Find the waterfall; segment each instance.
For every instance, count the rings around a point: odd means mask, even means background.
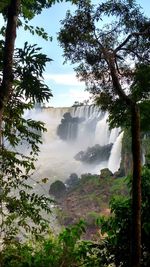
[[[123,135],[123,133],[122,131],[116,139],[116,141],[115,141],[111,151],[111,153],[108,163],[108,168],[113,172],[114,172],[119,169],[121,160],[121,147]]]
[[[100,173],[100,169],[108,167],[114,172],[118,170],[120,161],[121,139],[123,134],[118,136],[119,132],[119,129],[110,130],[107,122],[108,114],[101,111],[98,107],[92,105],[90,106],[84,106],[65,108],[43,108],[36,110],[32,113],[32,118],[40,120],[44,122],[47,129],[47,132],[43,134],[43,143],[40,147],[40,152],[38,161],[36,165],[37,174],[40,179],[47,177],[52,182],[57,179],[65,181],[71,173],[76,173],[79,175],[83,173]],[[113,144],[109,159],[89,164],[86,162],[82,162],[75,159],[75,155],[81,151],[85,151],[89,147],[97,145],[101,147],[111,144]]]
[[[108,116],[108,114],[106,113],[102,119],[97,122],[95,134],[95,141],[102,146],[105,145],[107,145],[109,142],[109,138],[110,134],[109,127],[107,122]]]

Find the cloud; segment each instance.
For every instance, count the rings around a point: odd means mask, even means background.
[[[73,88],[66,90],[66,92],[57,93],[57,97],[54,92],[54,96],[51,100],[49,104],[50,106],[61,107],[68,107],[73,105],[75,101],[82,102],[85,100],[87,100],[91,97],[90,96],[89,92],[85,91],[81,88]]]
[[[53,97],[50,101],[48,105],[56,107],[68,107],[73,105],[75,101],[80,102],[84,102],[82,101],[87,100],[91,97],[90,96],[89,92],[85,91],[85,83],[78,80],[75,74],[76,73],[62,74],[55,74],[57,73],[51,74],[47,74],[47,72],[44,76],[46,82],[49,84],[49,82],[54,84],[49,85],[52,87]]]
[[[84,100],[90,99],[89,98],[90,95],[89,92],[83,90],[71,89],[70,89],[68,93],[68,95],[70,98],[70,99],[81,102]]]
[[[78,80],[75,74],[74,73],[70,73],[68,74],[46,74],[44,75],[44,79],[47,81],[52,81],[56,83],[57,84],[65,85],[78,86],[85,86],[85,83]]]

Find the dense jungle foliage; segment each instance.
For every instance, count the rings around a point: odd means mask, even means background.
[[[27,242],[21,243],[16,239],[10,244],[9,242],[4,246],[0,256],[1,267],[24,267],[22,266],[31,267],[52,267],[50,266],[59,267],[61,266],[66,267],[77,267],[81,266],[86,267],[107,267],[111,264],[116,264],[113,266],[128,267],[129,265],[130,244],[131,220],[131,197],[114,195],[110,202],[111,213],[109,217],[100,216],[97,220],[97,224],[103,237],[96,241],[84,240],[83,235],[86,230],[86,222],[82,221],[76,224],[65,228],[55,237],[50,230],[47,237],[36,240],[28,240]],[[150,219],[149,215],[150,205],[150,169],[145,166],[142,171],[142,192],[143,196],[142,211],[142,260],[141,267],[147,267],[150,263],[150,246],[149,242],[150,236]],[[129,188],[129,192],[131,189],[131,178],[127,177],[125,181]]]
[[[29,182],[35,170],[35,163],[37,159],[41,142],[41,133],[46,130],[43,123],[29,118],[24,118],[25,111],[31,110],[36,102],[48,101],[52,95],[51,91],[44,82],[43,74],[47,63],[51,61],[41,50],[37,45],[30,45],[27,41],[22,48],[17,48],[15,44],[17,29],[21,27],[47,40],[51,40],[43,28],[29,26],[29,21],[35,16],[56,2],[63,1],[47,0],[38,1],[30,0],[2,0],[0,4],[0,12],[4,20],[4,25],[0,31],[0,164],[0,239],[1,243],[0,262],[1,267],[79,267],[108,267],[111,263],[116,267],[146,267],[150,265],[150,249],[149,245],[150,233],[150,220],[149,216],[150,204],[150,168],[148,159],[141,173],[141,133],[140,124],[149,136],[149,115],[150,73],[149,44],[150,24],[149,19],[144,16],[134,0],[109,0],[95,8],[88,0],[76,1],[70,1],[77,4],[77,12],[72,16],[69,11],[66,18],[62,23],[63,27],[60,31],[59,40],[64,49],[65,58],[71,60],[72,63],[79,63],[76,74],[86,81],[89,90],[93,91],[97,103],[110,112],[110,119],[112,126],[117,125],[131,128],[132,145],[131,150],[133,161],[133,176],[127,179],[131,196],[114,196],[110,202],[111,213],[109,217],[97,217],[97,224],[101,232],[99,240],[95,242],[83,239],[83,234],[86,230],[86,222],[81,221],[77,224],[63,229],[58,235],[54,236],[49,226],[52,199],[48,196],[37,194]],[[114,22],[101,29],[95,28],[103,15],[118,19],[117,28]],[[133,61],[135,68],[126,63],[130,57]],[[28,153],[21,153],[23,147],[27,147]],[[124,81],[127,86],[129,93],[124,90]],[[48,216],[42,217],[43,209]],[[147,157],[150,149],[146,149]],[[23,237],[20,241],[20,232]]]

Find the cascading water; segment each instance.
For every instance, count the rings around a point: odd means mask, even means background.
[[[121,138],[119,134],[119,129],[110,130],[107,122],[108,114],[101,111],[98,107],[92,106],[77,106],[79,107],[61,108],[42,108],[32,113],[32,118],[45,122],[47,131],[43,136],[43,143],[40,148],[39,159],[37,163],[36,170],[37,176],[41,179],[45,177],[49,178],[50,183],[57,179],[65,181],[71,173],[76,173],[79,175],[83,173],[100,173],[100,169],[108,167],[113,172],[117,171],[120,163],[121,145]],[[81,154],[89,147],[95,146],[96,144],[102,147],[111,144],[112,142],[112,148],[110,156],[107,160],[98,161],[90,163],[85,161],[76,160],[74,156],[81,151]],[[114,148],[117,142],[117,149]]]
[[[108,168],[113,172],[114,172],[119,169],[121,160],[121,147],[123,135],[123,132],[121,132],[117,138],[112,148],[110,156],[108,163]]]

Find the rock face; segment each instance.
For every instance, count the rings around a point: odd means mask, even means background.
[[[81,176],[78,180],[78,184],[71,188],[71,190],[68,189],[64,197],[58,199],[58,206],[60,209],[58,212],[58,219],[61,225],[65,225],[66,227],[71,224],[78,222],[82,217],[87,223],[87,229],[85,239],[99,240],[98,228],[96,224],[96,220],[100,215],[104,215],[108,216],[110,212],[108,208],[109,208],[109,201],[114,192],[113,190],[117,190],[114,184],[117,179],[114,179],[111,172],[106,168],[103,172],[106,176],[101,179],[100,180],[99,175],[85,174],[81,175]],[[119,192],[121,195],[121,191],[119,187]],[[57,197],[56,200],[57,202]]]
[[[68,112],[64,114],[60,124],[57,129],[57,135],[61,138],[59,139],[66,140],[75,140],[77,138],[78,128],[79,123],[84,120],[85,119],[83,119],[76,117],[72,117],[69,112]]]
[[[76,173],[72,173],[66,181],[65,184],[67,184],[65,194],[61,196],[55,198],[57,205],[57,218],[60,224],[66,227],[71,224],[77,223],[81,218],[85,220],[87,224],[87,229],[86,233],[84,237],[86,239],[99,240],[99,229],[96,222],[100,215],[104,215],[109,216],[110,212],[109,207],[109,202],[112,196],[117,195],[127,195],[129,192],[127,184],[125,182],[124,178],[115,179],[115,178],[111,171],[107,168],[102,170],[100,175],[87,173],[82,174],[79,178]]]
[[[113,144],[109,144],[104,146],[101,146],[97,144],[96,145],[92,147],[88,147],[86,151],[80,151],[80,152],[76,154],[74,158],[79,161],[85,162],[89,164],[90,163],[96,163],[98,164],[99,162],[108,160],[109,158],[112,147]]]

